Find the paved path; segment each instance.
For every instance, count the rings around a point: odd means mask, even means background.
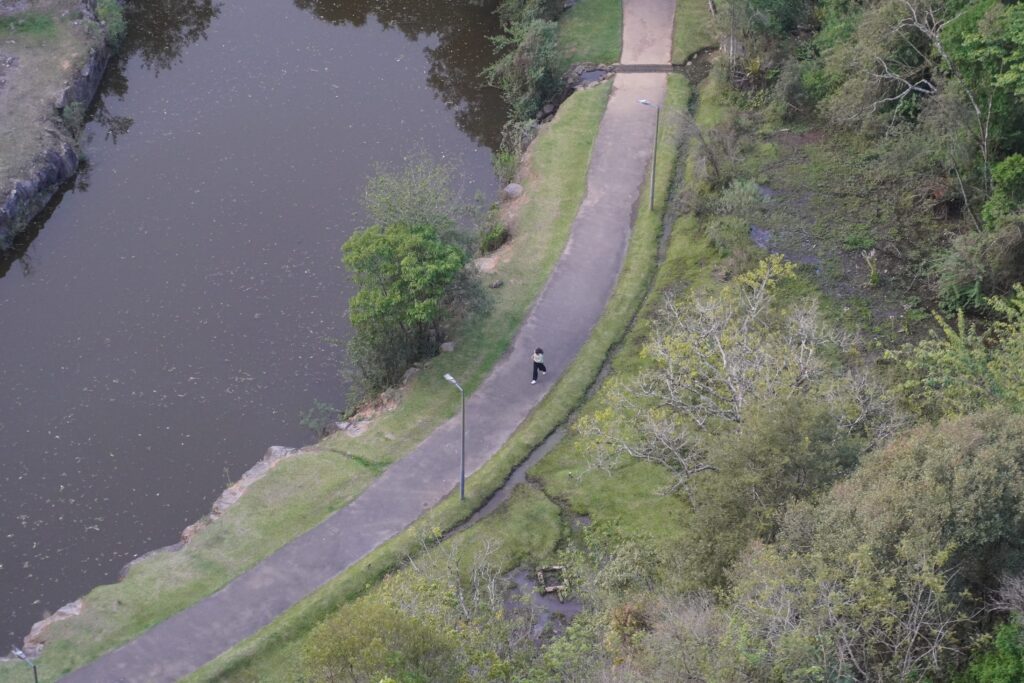
[[[633,221],[633,210],[644,184],[654,133],[654,110],[637,102],[641,97],[660,104],[667,84],[665,74],[617,74],[592,154],[586,195],[575,219],[567,245],[548,282],[506,356],[467,401],[467,474],[479,469],[513,433],[579,351],[604,310],[621,269]],[[67,681],[104,683],[173,681],[185,676],[270,622],[273,618],[398,533],[451,492],[457,484],[460,421],[458,415],[437,429],[410,454],[390,467],[355,500],[206,599],[164,621],[127,644],[63,678]],[[669,63],[674,0],[625,0],[623,63]],[[535,346],[544,347],[548,374],[535,385],[530,385],[531,353]]]

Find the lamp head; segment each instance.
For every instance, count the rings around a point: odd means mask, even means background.
[[[446,372],[443,376],[445,380],[454,384],[456,381],[452,375]]]

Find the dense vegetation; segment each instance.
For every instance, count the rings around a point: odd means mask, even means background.
[[[993,0],[892,0],[864,2],[787,0],[729,0],[720,13],[722,30],[728,36],[730,76],[739,89],[771,98],[783,120],[796,121],[810,117],[834,129],[854,130],[866,139],[874,137],[873,153],[885,157],[888,177],[898,183],[900,219],[911,225],[914,213],[926,219],[936,215],[964,219],[946,235],[923,234],[926,251],[945,241],[926,265],[935,295],[949,313],[959,308],[983,309],[983,295],[1004,290],[1015,280],[1021,264],[1021,201],[1024,197],[1024,5]]]

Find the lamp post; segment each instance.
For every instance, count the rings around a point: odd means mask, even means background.
[[[653,211],[654,193],[655,189],[656,161],[660,121],[660,106],[646,99],[639,99],[638,102],[643,105],[655,108],[656,112],[656,124],[653,148],[651,177],[649,197],[649,210]]]
[[[451,374],[445,373],[444,379],[455,386],[459,390],[461,399],[461,445],[460,488],[460,501],[465,499],[465,397],[463,389]]]
[[[34,680],[34,683],[38,683],[38,676],[36,664],[20,649],[15,646],[12,646],[11,653],[23,661],[32,668]]]

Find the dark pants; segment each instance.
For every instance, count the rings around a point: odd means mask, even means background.
[[[538,377],[538,371],[546,373],[546,367],[544,363],[533,362],[533,372],[532,378],[535,382]]]

